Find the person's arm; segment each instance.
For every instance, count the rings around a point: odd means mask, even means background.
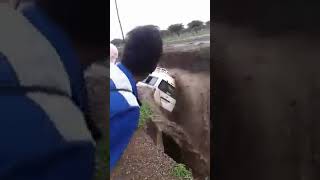
[[[118,162],[122,155],[124,151],[127,147],[133,135],[136,130],[138,125],[139,115],[139,108],[137,107],[132,107],[127,110],[116,114],[110,117],[110,167],[110,171],[113,170],[117,162]]]

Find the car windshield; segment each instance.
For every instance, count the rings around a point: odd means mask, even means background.
[[[165,93],[173,98],[175,98],[175,88],[167,82],[163,80],[162,80],[158,87],[159,89]]]

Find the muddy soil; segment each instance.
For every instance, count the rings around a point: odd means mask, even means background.
[[[319,120],[320,116],[319,105],[320,100],[319,59],[320,55],[319,37],[298,33],[288,33],[281,35],[267,37],[259,35],[255,29],[237,28],[224,24],[215,24],[215,30],[216,42],[213,46],[214,58],[216,96],[215,94],[214,130],[215,143],[214,153],[216,179],[226,180],[230,179],[267,180],[311,180],[320,179],[319,166],[320,162],[319,158],[320,150],[319,142],[320,136],[319,129],[320,125]]]
[[[201,46],[188,45],[181,47],[176,47],[174,51],[169,50],[164,53],[160,61],[159,66],[162,66],[166,68],[173,68],[185,70],[193,73],[202,72],[210,72],[210,47],[208,47],[208,45]],[[193,47],[193,49],[190,49],[189,46]]]
[[[111,180],[140,180],[144,179],[165,180],[178,180],[178,178],[172,176],[171,171],[176,163],[175,161],[163,152],[163,150],[156,146],[150,137],[145,133],[144,129],[139,129],[132,138],[129,145],[124,154],[113,171],[111,175]]]
[[[183,158],[186,164],[194,170],[195,175],[204,178],[210,174],[210,104],[210,77],[208,72],[200,73],[191,73],[185,70],[177,69],[169,69],[175,78],[177,86],[177,96],[176,98],[177,102],[176,107],[173,112],[169,116],[169,120],[176,123],[182,127],[188,135],[191,141],[191,148],[189,145],[182,148],[184,152]]]
[[[210,63],[210,44],[205,44],[196,46],[191,44],[185,46],[192,46],[197,48],[190,50],[185,50],[189,48],[176,49],[176,52],[167,51],[162,58],[160,64],[161,65],[167,68],[176,81],[177,91],[177,103],[173,112],[168,116],[170,121],[178,124],[183,129],[190,139],[191,145],[186,144],[182,146],[184,159],[185,163],[194,170],[195,177],[203,178],[210,175]]]

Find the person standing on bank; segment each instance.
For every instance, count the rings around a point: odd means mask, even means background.
[[[134,29],[128,33],[124,48],[123,55],[118,64],[110,64],[110,140],[110,170],[111,172],[119,160],[130,141],[138,125],[140,110],[140,103],[138,99],[138,95],[136,83],[144,79],[155,70],[163,51],[163,44],[159,30],[156,26],[150,25],[145,26],[141,26]]]

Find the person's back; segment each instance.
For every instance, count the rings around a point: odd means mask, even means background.
[[[140,110],[136,82],[145,78],[150,73],[154,71],[162,53],[162,42],[159,30],[153,26],[142,26],[135,29],[128,33],[129,36],[125,45],[122,60],[116,65],[110,63],[110,139],[110,170],[113,170],[116,164],[121,157],[138,125],[139,115]]]
[[[1,122],[0,129],[1,147],[0,179],[31,179],[35,180],[60,179],[92,179],[94,168],[95,152],[94,141],[87,126],[84,114],[87,108],[86,95],[82,69],[81,65],[68,37],[55,23],[50,21],[42,9],[34,5],[28,7],[20,12],[14,10],[2,4],[0,10],[0,20],[2,24],[0,30],[0,107]]]
[[[110,127],[110,154],[111,152],[110,161],[110,167],[112,168],[125,149],[132,135],[137,127],[139,116],[139,105],[137,99],[137,90],[132,74],[121,64],[113,65],[115,64],[110,64]],[[119,129],[119,127],[125,131],[121,131],[123,132],[114,131],[115,129]],[[122,135],[119,138],[119,133]]]

